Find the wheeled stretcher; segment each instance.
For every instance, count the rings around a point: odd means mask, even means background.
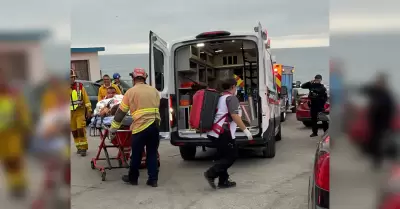
[[[109,170],[119,168],[129,168],[129,161],[131,153],[132,136],[132,132],[129,126],[132,122],[132,118],[127,116],[122,123],[121,129],[117,130],[116,135],[110,135],[110,125],[106,123],[101,125],[100,132],[100,144],[97,152],[95,157],[91,159],[91,168],[99,170],[101,173],[102,182],[106,180],[106,170]],[[142,154],[142,159],[141,168],[146,168],[146,153],[144,150]],[[114,148],[118,149],[118,153],[115,157],[111,157],[108,148]],[[107,166],[99,165],[98,162],[101,161],[107,161]],[[113,166],[110,160],[115,160],[118,162],[118,166]],[[99,157],[103,151],[105,156],[106,157]],[[159,153],[158,155],[158,164],[160,167]]]

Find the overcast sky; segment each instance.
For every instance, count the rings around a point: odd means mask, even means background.
[[[205,0],[201,1],[173,0],[138,1],[126,0],[113,1],[103,0],[88,0],[82,1],[74,0],[72,14],[72,39],[74,46],[106,46],[107,53],[144,53],[148,52],[148,34],[151,29],[167,41],[175,40],[183,37],[194,36],[201,32],[213,30],[222,30],[251,32],[259,20],[272,38],[271,45],[277,47],[283,47],[301,45],[328,46],[328,36],[329,6],[327,1],[315,0],[296,1],[290,0],[250,0],[246,1],[238,0]]]
[[[48,27],[53,30],[56,40],[72,40],[73,46],[83,47],[92,46],[105,46],[107,53],[146,53],[148,49],[148,31],[152,30],[168,41],[194,35],[204,31],[223,29],[234,31],[246,31],[250,33],[259,20],[268,31],[271,38],[272,48],[319,46],[329,46],[329,11],[330,13],[330,27],[336,31],[386,31],[400,28],[400,13],[396,12],[400,5],[399,0],[330,0],[305,0],[301,1],[291,0],[205,0],[201,1],[179,0],[154,0],[150,1],[128,0],[58,0],[39,0],[35,1],[19,0],[8,1],[1,0],[2,4],[0,11],[0,28],[12,28]]]

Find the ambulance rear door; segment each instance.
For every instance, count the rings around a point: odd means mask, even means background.
[[[160,105],[159,109],[161,118],[160,135],[162,139],[170,139],[170,118],[171,120],[170,113],[169,88],[168,88],[170,80],[170,69],[169,64],[170,54],[167,43],[153,32],[150,30],[149,37],[149,75],[148,80],[149,84],[155,87],[160,93]]]
[[[272,125],[272,129],[274,125],[269,123],[273,123],[274,113],[275,100],[277,96],[276,89],[274,89],[273,82],[271,78],[272,76],[271,55],[268,49],[266,48],[265,41],[267,41],[268,37],[267,31],[263,29],[261,23],[258,23],[258,26],[254,28],[255,32],[257,33],[258,41],[257,45],[258,45],[260,61],[259,68],[259,78],[260,88],[259,95],[261,99],[262,115],[263,120],[262,121],[262,132],[268,134],[267,139],[273,137],[273,130],[268,126]],[[271,130],[271,131],[267,133],[267,130]]]

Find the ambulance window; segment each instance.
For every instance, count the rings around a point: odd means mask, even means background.
[[[154,47],[153,49],[154,55],[153,60],[154,58],[154,63],[155,81],[155,86],[157,90],[162,91],[164,87],[164,56],[163,52]]]
[[[267,83],[268,88],[272,91],[276,91],[275,78],[274,74],[273,73],[273,66],[271,56],[268,51],[267,52],[264,57],[265,63],[265,70],[267,77],[268,80],[266,81]]]
[[[274,91],[276,91],[276,81],[275,76],[273,72],[274,71],[273,67],[274,69],[274,64],[272,62],[272,58],[270,55],[270,67],[268,69],[271,74],[270,81],[272,84]]]

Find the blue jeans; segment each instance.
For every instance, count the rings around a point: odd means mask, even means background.
[[[154,123],[144,130],[138,133],[132,135],[132,143],[131,148],[132,152],[130,164],[129,175],[129,181],[137,181],[139,174],[139,170],[142,158],[142,154],[146,146],[146,162],[148,173],[148,180],[153,181],[158,181],[158,162],[157,158],[159,143],[160,143],[159,130],[158,126]]]

